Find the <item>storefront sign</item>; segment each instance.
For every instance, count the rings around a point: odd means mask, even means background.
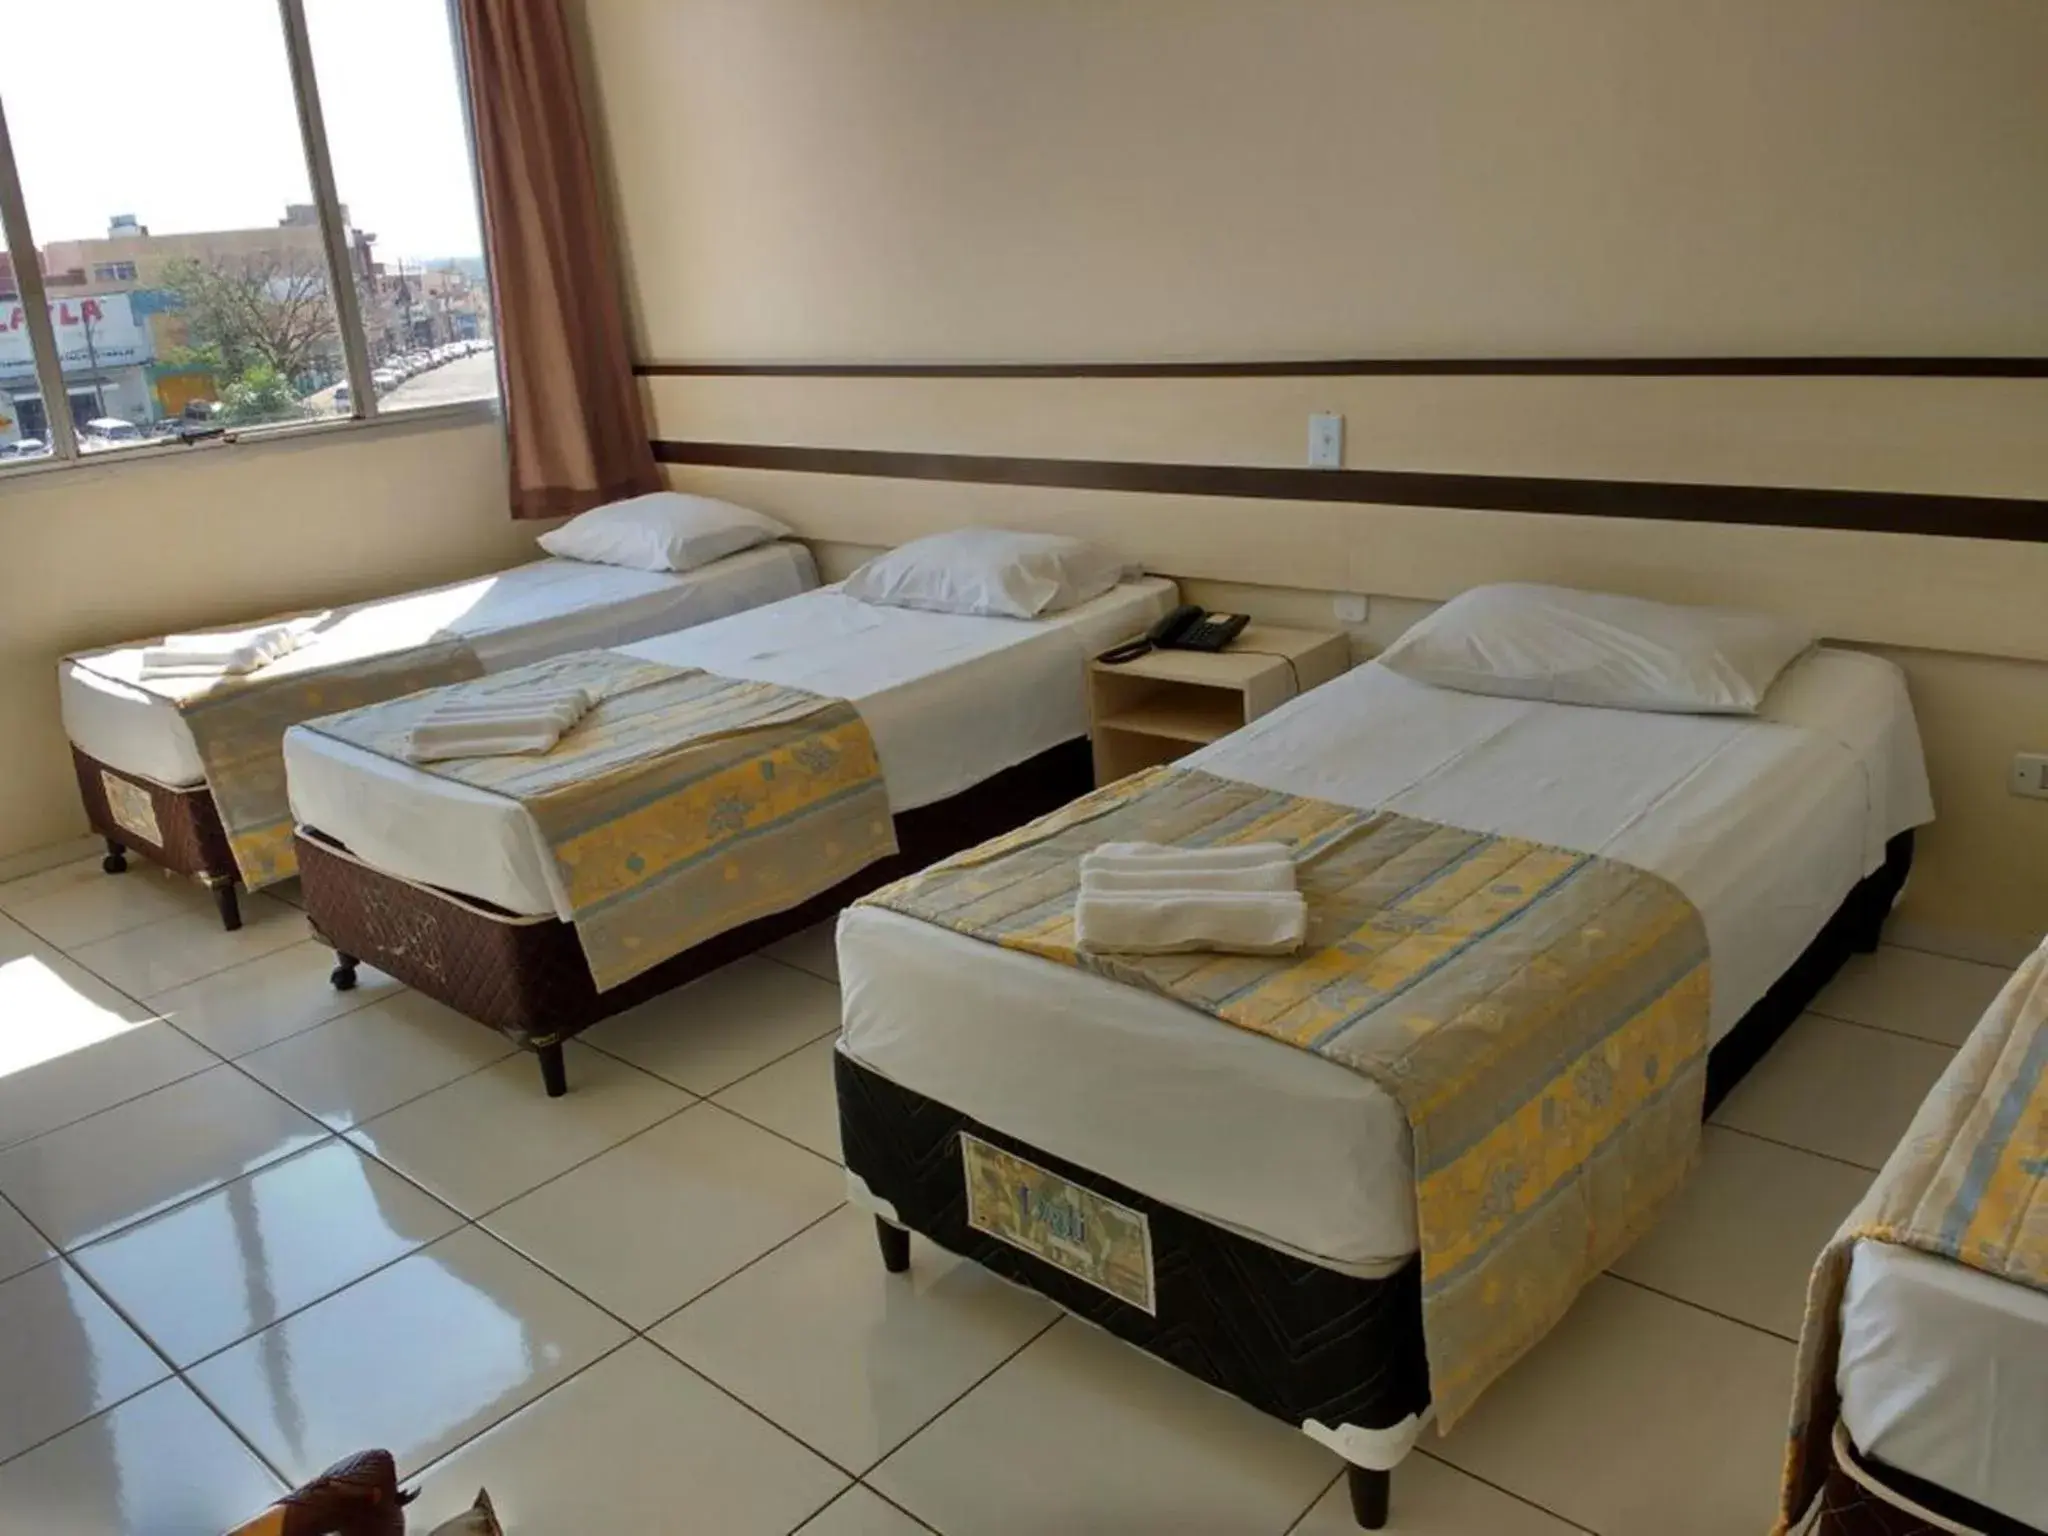
[[[153,357],[153,342],[147,326],[137,321],[128,292],[51,299],[48,306],[64,371],[69,372],[150,362]],[[25,308],[17,301],[0,304],[0,373],[32,372],[34,364]]]

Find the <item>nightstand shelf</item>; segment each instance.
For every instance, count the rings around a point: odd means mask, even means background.
[[[1182,756],[1236,730],[1290,698],[1340,674],[1350,665],[1349,641],[1344,634],[1251,625],[1224,652],[1156,651],[1124,664],[1090,664],[1090,708],[1097,783],[1103,783]]]

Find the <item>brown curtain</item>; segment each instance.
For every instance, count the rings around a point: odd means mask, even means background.
[[[509,443],[512,516],[519,519],[561,516],[663,485],[644,425],[612,250],[600,203],[570,37],[560,0],[459,0],[497,328],[497,354]]]

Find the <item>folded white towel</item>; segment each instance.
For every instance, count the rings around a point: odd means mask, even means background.
[[[1122,843],[1104,845],[1083,856],[1079,866],[1083,892],[1171,895],[1182,892],[1293,892],[1296,888],[1296,869],[1284,844],[1262,843],[1215,848],[1180,849],[1158,844]]]
[[[166,636],[160,644],[143,649],[140,672],[141,678],[245,675],[299,647],[301,633],[289,624],[273,624],[240,631],[224,631]]]
[[[468,757],[545,754],[594,707],[595,701],[585,689],[539,689],[512,694],[478,695],[458,691],[415,724],[406,741],[405,756],[411,762],[425,762]]]
[[[1075,913],[1076,943],[1086,951],[1158,954],[1200,951],[1270,955],[1295,953],[1305,942],[1307,926],[1306,902],[1298,893],[1258,892],[1183,892],[1166,896],[1084,891],[1077,898]]]

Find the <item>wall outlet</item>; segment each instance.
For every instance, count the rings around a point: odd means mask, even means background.
[[[1369,611],[1369,601],[1367,596],[1358,594],[1337,594],[1333,600],[1333,609],[1336,620],[1341,624],[1354,625],[1366,622]]]
[[[2014,796],[2048,799],[2048,754],[2020,753],[2013,758],[2008,789]]]
[[[1309,419],[1308,450],[1308,467],[1335,469],[1343,467],[1343,453],[1344,417],[1335,413],[1313,413]]]

